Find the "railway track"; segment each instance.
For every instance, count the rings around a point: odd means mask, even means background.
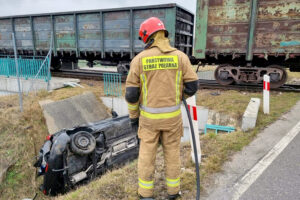
[[[117,72],[106,71],[84,70],[61,70],[57,71],[53,71],[51,72],[52,76],[60,77],[73,78],[86,79],[99,80],[103,80],[103,74],[106,73],[113,73],[117,74]],[[125,82],[126,80],[126,76],[122,76],[122,82]]]
[[[230,89],[230,90],[249,91],[262,91],[263,89],[263,85],[261,84],[251,84],[227,85],[222,85],[218,84],[215,80],[209,80],[199,79],[198,88],[201,89],[221,89],[226,90]],[[300,85],[298,85],[284,84],[284,85],[280,87],[275,89],[271,89],[271,91],[291,92],[300,92]]]
[[[222,85],[218,84],[215,80],[211,80],[199,79],[199,83],[198,85],[199,89],[217,89],[228,90],[251,91],[262,91],[263,86],[261,85],[263,84],[251,84],[245,85],[247,84],[231,85]],[[104,71],[84,70],[61,70],[59,71],[52,71],[52,76],[62,77],[73,78],[86,79],[99,80],[103,80],[103,74],[106,73],[116,73],[117,75],[117,72]],[[291,92],[300,92],[300,85],[285,84],[285,85],[275,89],[271,89],[272,91]],[[126,82],[126,76],[122,76],[122,82]]]

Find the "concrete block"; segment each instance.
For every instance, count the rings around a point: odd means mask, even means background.
[[[242,127],[241,127],[243,131],[247,131],[254,128],[256,124],[257,117],[260,105],[260,99],[258,98],[251,98],[251,99],[244,113],[242,121]]]
[[[128,115],[128,108],[127,103],[124,98],[120,97],[101,97],[101,99],[104,105],[109,108],[113,108],[114,111],[120,116]]]
[[[204,131],[205,127],[206,123],[207,125],[208,117],[209,109],[206,108],[202,106],[197,106],[197,110],[198,122],[198,126],[199,130]]]
[[[4,77],[0,77],[0,90],[6,91],[7,89],[7,79]]]
[[[29,91],[47,90],[47,87],[48,83],[43,80],[35,79],[26,79],[20,78],[21,91],[26,93]],[[0,80],[0,90],[12,92],[18,92],[18,79],[15,77],[11,77],[7,78],[1,75]],[[79,79],[67,78],[52,77],[52,79],[50,82],[50,90],[53,90],[65,87],[64,83],[69,82],[79,83],[80,81]]]
[[[71,128],[76,126],[94,122],[102,120],[106,118],[110,117],[105,106],[99,102],[93,93],[88,92],[81,95],[79,95],[59,101],[55,102],[50,101],[46,102],[45,101],[39,102],[43,109],[44,117],[45,117],[49,133],[52,134],[62,129],[67,128],[65,129]]]
[[[17,92],[18,92],[18,84],[17,79],[13,78],[7,78],[7,86],[6,86],[8,91]],[[22,89],[22,86],[21,87]]]
[[[211,80],[215,80],[214,73],[214,71],[201,71],[197,73],[199,79]]]
[[[198,131],[199,133],[203,132],[205,128],[205,124],[207,123],[209,110],[206,108],[202,106],[197,106],[197,111],[198,127]],[[184,133],[183,137],[181,138],[181,142],[189,142],[190,140],[190,132],[188,119],[186,111],[184,107],[184,105],[181,106],[181,107]]]

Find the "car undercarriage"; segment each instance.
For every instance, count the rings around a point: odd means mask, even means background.
[[[62,130],[54,134],[49,136],[40,150],[39,157],[34,166],[38,168],[38,176],[44,175],[44,180],[41,189],[45,195],[55,195],[66,192],[78,185],[88,182],[94,178],[101,175],[107,170],[125,163],[136,158],[138,153],[139,144],[137,134],[137,130],[133,130],[128,116],[121,117],[116,117],[89,124],[76,127],[72,129]]]

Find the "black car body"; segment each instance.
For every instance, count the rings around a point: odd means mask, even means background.
[[[128,116],[124,116],[103,120],[98,122],[85,125],[66,130],[62,130],[48,137],[41,149],[38,161],[33,165],[39,169],[39,175],[44,175],[44,181],[41,188],[46,195],[56,195],[59,193],[63,193],[74,187],[75,185],[86,182],[97,176],[102,174],[106,170],[118,165],[122,164],[137,157],[139,145],[138,146],[137,130],[133,130]]]

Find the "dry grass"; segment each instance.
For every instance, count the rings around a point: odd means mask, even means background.
[[[197,101],[197,105],[204,106],[208,108],[212,109],[216,111],[225,113],[235,117],[238,119],[241,118],[251,98],[261,98],[261,106],[262,104],[262,92],[254,92],[236,91],[230,90],[226,91],[220,90],[199,90],[196,97]],[[275,92],[271,92],[271,99],[270,108],[272,111],[277,113],[278,107],[282,108],[281,106],[285,107],[290,101],[298,98],[300,93],[289,93]]]
[[[300,72],[291,72],[288,70],[287,69],[288,77],[291,78],[295,78],[300,79]]]
[[[280,117],[282,113],[287,112],[296,102],[300,100],[300,94],[294,93],[272,93],[271,104],[271,111],[270,115],[266,116],[262,114],[261,109],[258,118],[257,127],[252,131],[245,133],[239,131],[229,134],[208,134],[201,137],[201,146],[204,156],[201,168],[201,180],[202,192],[205,192],[205,187],[209,185],[211,174],[221,172],[223,163],[228,160],[233,153],[242,149],[245,145],[249,144],[259,131]],[[68,200],[87,199],[137,199],[136,190],[137,190],[136,175],[136,161],[133,164],[118,170],[118,173],[113,172],[105,175],[100,179],[78,189],[64,196],[58,197],[57,200],[70,199]],[[232,109],[237,117],[244,111],[251,97],[261,97],[260,93],[242,93],[234,91],[222,91],[220,96],[212,96],[209,94],[216,91],[203,90],[198,92],[197,101],[201,104],[217,110],[232,114],[232,112],[227,110]],[[194,165],[191,160],[190,153],[191,149],[189,144],[182,144],[181,150],[182,166],[182,172],[181,176],[182,180],[182,199],[195,199],[195,193],[196,189]],[[161,151],[158,152],[156,163],[155,186],[155,193],[156,199],[163,199],[167,195],[164,181],[163,168],[163,156]],[[108,187],[112,188],[110,192],[106,191]],[[115,189],[115,184],[120,184],[116,190]],[[114,182],[114,180],[120,180],[120,182]],[[105,195],[101,195],[104,191]],[[120,193],[116,191],[121,191],[121,196]]]
[[[0,157],[5,158],[5,162],[12,164],[8,171],[6,179],[0,186],[0,193],[1,199],[19,199],[33,197],[37,191],[38,187],[41,183],[42,179],[36,179],[36,170],[32,165],[35,160],[35,157],[38,153],[39,149],[43,143],[45,138],[48,133],[42,111],[37,101],[46,99],[59,100],[67,98],[88,91],[92,91],[98,98],[104,95],[102,82],[88,81],[83,81],[83,86],[86,88],[66,88],[54,91],[50,93],[43,91],[28,96],[24,96],[24,112],[20,114],[18,103],[18,96],[0,97]],[[39,195],[39,199],[48,199],[43,195]]]
[[[0,193],[1,199],[19,199],[31,197],[38,191],[38,187],[42,180],[35,178],[35,170],[32,166],[33,159],[42,144],[47,133],[45,122],[38,101],[50,98],[54,100],[59,100],[88,91],[93,91],[97,97],[103,96],[102,82],[90,81],[83,81],[84,89],[78,88],[67,88],[55,91],[51,93],[43,92],[25,98],[25,111],[21,115],[18,110],[17,97],[0,97],[0,156],[9,158],[14,164],[10,169],[7,177],[5,181],[0,187]],[[211,174],[222,171],[222,164],[236,151],[240,150],[251,141],[260,130],[280,117],[282,113],[287,112],[300,98],[300,94],[292,93],[272,93],[271,98],[271,115],[265,116],[260,112],[258,118],[257,128],[247,133],[237,132],[229,134],[208,134],[201,137],[202,152],[205,156],[201,168],[201,184],[204,190],[210,181]],[[137,162],[135,161],[121,168],[111,171],[94,181],[88,184],[59,197],[53,198],[47,197],[40,193],[37,199],[54,199],[58,200],[67,199],[71,200],[80,199],[88,199],[92,200],[101,199],[137,199],[136,188],[137,190],[137,169]],[[232,91],[222,91],[200,90],[197,95],[197,100],[198,104],[202,105],[221,112],[240,117],[247,105],[251,97],[261,97],[261,93],[248,93]],[[182,188],[183,195],[182,199],[194,199],[196,186],[195,181],[195,170],[190,155],[190,144],[182,144],[181,150],[182,164]],[[163,163],[163,154],[160,147],[157,156],[157,161],[155,179],[155,194],[158,200],[166,196],[166,190],[163,172],[164,168]],[[221,94],[217,96],[210,95],[217,92]]]
[[[300,85],[300,72],[291,72],[288,70],[287,69],[288,77],[287,83],[292,84]]]

